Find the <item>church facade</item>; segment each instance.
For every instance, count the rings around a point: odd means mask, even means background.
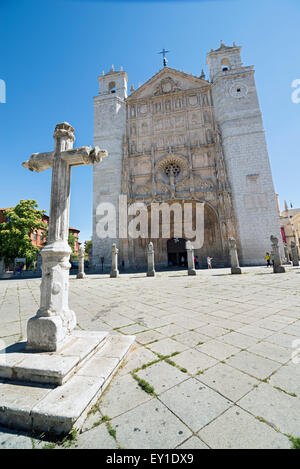
[[[109,156],[99,165],[94,165],[93,186],[93,266],[98,269],[102,263],[110,265],[112,243],[116,243],[119,249],[119,262],[126,267],[137,268],[146,266],[146,245],[152,240],[154,246],[156,266],[179,265],[182,258],[186,256],[185,243],[187,239],[184,232],[179,237],[172,215],[170,221],[171,235],[152,239],[149,230],[149,237],[133,239],[125,235],[119,219],[118,211],[120,199],[128,205],[143,202],[149,210],[149,227],[151,215],[151,203],[182,204],[190,203],[193,208],[191,217],[195,217],[197,201],[204,203],[204,245],[195,251],[201,265],[205,265],[207,255],[213,258],[214,265],[227,266],[229,261],[228,237],[236,238],[241,265],[259,265],[263,263],[266,251],[270,251],[270,234],[275,235],[281,241],[280,225],[261,112],[258,99],[252,66],[244,66],[241,59],[241,47],[234,45],[230,48],[221,43],[221,47],[207,53],[208,80],[203,73],[198,77],[170,68],[166,66],[136,90],[131,88],[129,97],[127,93],[128,76],[124,70],[118,71],[113,70],[99,77],[99,93],[94,99],[94,144],[108,151]],[[99,236],[97,225],[103,214],[97,208],[106,203],[113,204],[116,209],[116,230],[113,236],[105,238]],[[160,218],[161,226],[165,222]]]

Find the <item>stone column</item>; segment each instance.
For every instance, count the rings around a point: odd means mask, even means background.
[[[236,240],[233,238],[229,238],[229,248],[231,267],[231,274],[240,274],[242,273],[241,269],[239,265],[239,261],[237,251],[236,244]]]
[[[78,270],[77,279],[82,279],[86,277],[84,270],[84,266],[85,252],[84,247],[80,247],[78,255]]]
[[[292,258],[293,266],[299,266],[299,258],[298,249],[296,245],[295,241],[291,241],[291,248]]]
[[[155,273],[154,254],[154,249],[153,244],[154,243],[150,242],[147,248],[147,276],[150,277],[155,277]]]
[[[283,273],[285,272],[285,268],[281,265],[281,260],[279,250],[278,242],[278,238],[277,238],[272,235],[271,235],[270,239],[272,243],[272,250],[274,257],[274,265],[273,269],[274,273]]]
[[[284,254],[286,259],[286,263],[289,264],[290,262],[289,252],[288,245],[286,244],[284,244]]]
[[[110,275],[111,278],[115,278],[119,276],[118,263],[118,255],[119,251],[115,244],[112,244],[112,265]]]
[[[196,275],[195,265],[194,260],[194,249],[190,241],[187,241],[186,244],[187,255],[188,269],[188,275]]]
[[[41,274],[42,272],[42,257],[39,251],[37,254],[37,258],[36,269],[37,273]]]

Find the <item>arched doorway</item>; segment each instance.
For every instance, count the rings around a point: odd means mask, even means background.
[[[167,241],[168,264],[170,266],[182,266],[186,265],[187,260],[186,245],[186,240],[183,238],[172,238]]]

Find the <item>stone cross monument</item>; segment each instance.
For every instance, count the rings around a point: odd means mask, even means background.
[[[85,252],[84,247],[80,247],[78,255],[78,268],[77,279],[82,279],[86,277],[84,270],[84,266]]]
[[[119,251],[115,244],[112,244],[112,265],[110,275],[111,278],[115,278],[119,276],[118,263],[118,253]]]
[[[194,249],[190,241],[187,241],[186,244],[187,255],[188,271],[188,275],[196,275],[195,265],[194,258]]]
[[[148,245],[147,250],[147,276],[150,277],[155,277],[155,273],[154,254],[154,249],[153,244],[151,241]]]
[[[270,239],[272,243],[272,250],[274,257],[274,264],[273,269],[274,273],[283,273],[285,272],[285,268],[281,265],[281,260],[279,250],[278,242],[278,238],[277,238],[272,235],[271,235]]]
[[[299,258],[298,249],[296,245],[295,241],[291,241],[291,248],[292,258],[293,266],[299,266]]]
[[[239,261],[237,252],[236,241],[234,238],[229,238],[229,249],[231,265],[231,273],[234,274],[242,274],[241,269],[239,265]]]
[[[38,172],[52,168],[52,178],[50,211],[48,236],[46,246],[41,250],[42,260],[42,274],[40,307],[35,316],[28,321],[27,330],[27,348],[40,351],[56,351],[69,333],[73,330],[76,325],[75,313],[69,309],[68,301],[69,281],[69,273],[70,265],[69,260],[71,249],[68,243],[70,186],[71,169],[73,166],[88,165],[101,162],[102,158],[107,156],[107,152],[96,147],[92,149],[89,145],[73,149],[75,137],[74,130],[70,124],[64,122],[56,126],[54,134],[55,145],[53,152],[45,153],[34,153],[29,160],[23,163],[23,167]]]

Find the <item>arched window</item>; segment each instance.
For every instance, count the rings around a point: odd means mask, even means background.
[[[36,241],[37,240],[38,232],[36,231],[34,231],[34,234],[33,239]]]
[[[109,92],[111,93],[115,93],[116,91],[116,83],[113,81],[109,83]]]
[[[230,63],[228,59],[226,58],[224,58],[221,62],[222,71],[226,71],[230,70]]]

